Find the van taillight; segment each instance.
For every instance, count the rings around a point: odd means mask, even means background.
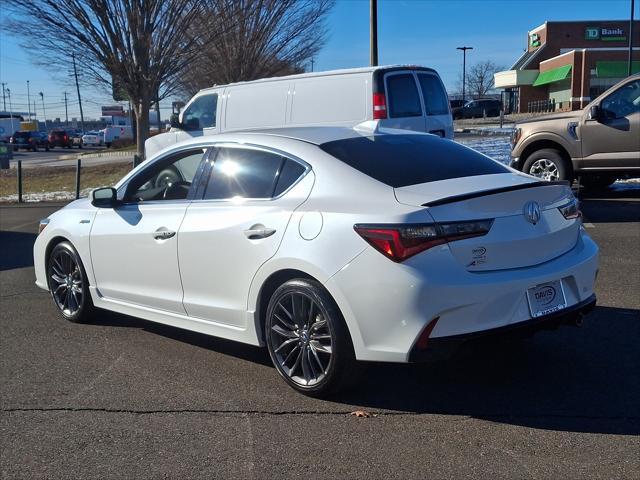
[[[373,93],[373,119],[387,119],[387,114],[386,99],[384,93]]]

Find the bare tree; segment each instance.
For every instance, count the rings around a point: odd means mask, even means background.
[[[190,29],[194,38],[201,38],[199,58],[182,77],[183,92],[191,94],[202,88],[214,85],[303,72],[302,66],[314,56],[324,44],[326,33],[325,20],[335,0],[201,0],[201,7],[207,11]],[[226,30],[214,42],[208,41],[206,32],[213,30]]]
[[[186,34],[190,25],[201,15],[200,2],[195,0],[6,0],[11,15],[6,23],[7,30],[22,38],[30,51],[47,52],[46,59],[50,58],[51,52],[55,52],[56,61],[48,64],[51,68],[60,69],[59,60],[69,57],[71,52],[79,52],[76,57],[83,75],[100,85],[110,88],[115,80],[131,101],[137,121],[137,150],[139,155],[144,156],[144,143],[149,133],[149,111],[151,102],[174,92],[180,75],[193,60],[196,53],[196,39]]]
[[[485,96],[493,90],[494,80],[494,73],[504,70],[504,67],[496,64],[492,60],[487,60],[476,63],[466,71],[466,93],[473,98],[477,98]],[[458,90],[462,92],[462,76],[460,75],[458,82]]]

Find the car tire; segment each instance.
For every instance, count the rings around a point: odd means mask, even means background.
[[[319,282],[309,279],[293,279],[280,286],[273,294],[268,305],[265,321],[265,337],[270,357],[279,374],[287,384],[297,391],[310,396],[321,397],[335,393],[357,382],[358,368],[350,336],[345,322],[334,300]]]
[[[47,278],[49,290],[59,314],[65,319],[74,323],[87,323],[93,315],[95,308],[92,302],[86,273],[79,255],[69,242],[64,241],[55,245],[47,259]]]
[[[571,170],[566,161],[558,150],[554,149],[540,149],[528,156],[523,166],[523,172],[546,181],[554,181],[571,180]]]

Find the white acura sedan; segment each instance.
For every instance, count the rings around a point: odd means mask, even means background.
[[[90,199],[77,200],[42,221],[34,249],[37,285],[51,292],[56,308],[71,322],[90,322],[96,307],[211,335],[266,347],[280,376],[292,387],[307,394],[325,394],[353,381],[354,361],[413,362],[479,335],[553,327],[563,323],[577,323],[595,305],[594,284],[598,268],[598,248],[583,229],[577,202],[566,182],[541,182],[456,143],[427,134],[328,127],[308,127],[223,134],[191,140],[166,149],[131,172],[114,187],[95,190]]]

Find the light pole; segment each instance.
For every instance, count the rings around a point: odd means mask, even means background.
[[[29,122],[31,119],[31,114],[30,95],[30,82],[31,81],[27,80],[27,84],[28,100],[28,112]]]
[[[370,66],[378,66],[378,49],[377,26],[377,0],[370,0]]]
[[[473,49],[473,47],[464,46],[462,47],[457,47],[458,50],[462,50],[463,52],[463,69],[462,90],[462,98],[463,104],[464,106],[465,98],[466,74],[466,51],[469,50]]]
[[[632,67],[633,45],[633,38],[634,16],[634,0],[631,0],[631,11],[630,15],[629,34],[629,38],[628,61],[628,76],[632,75]]]
[[[46,110],[45,111],[44,97],[43,92],[39,92],[39,94],[41,97],[43,110],[43,114],[45,127],[45,132],[47,129]]]
[[[9,110],[11,121],[11,131],[12,129],[11,136],[13,136],[15,132],[15,131],[13,123],[12,104],[11,101],[11,92],[9,88],[7,88],[6,91],[9,101],[9,106],[10,112]]]

